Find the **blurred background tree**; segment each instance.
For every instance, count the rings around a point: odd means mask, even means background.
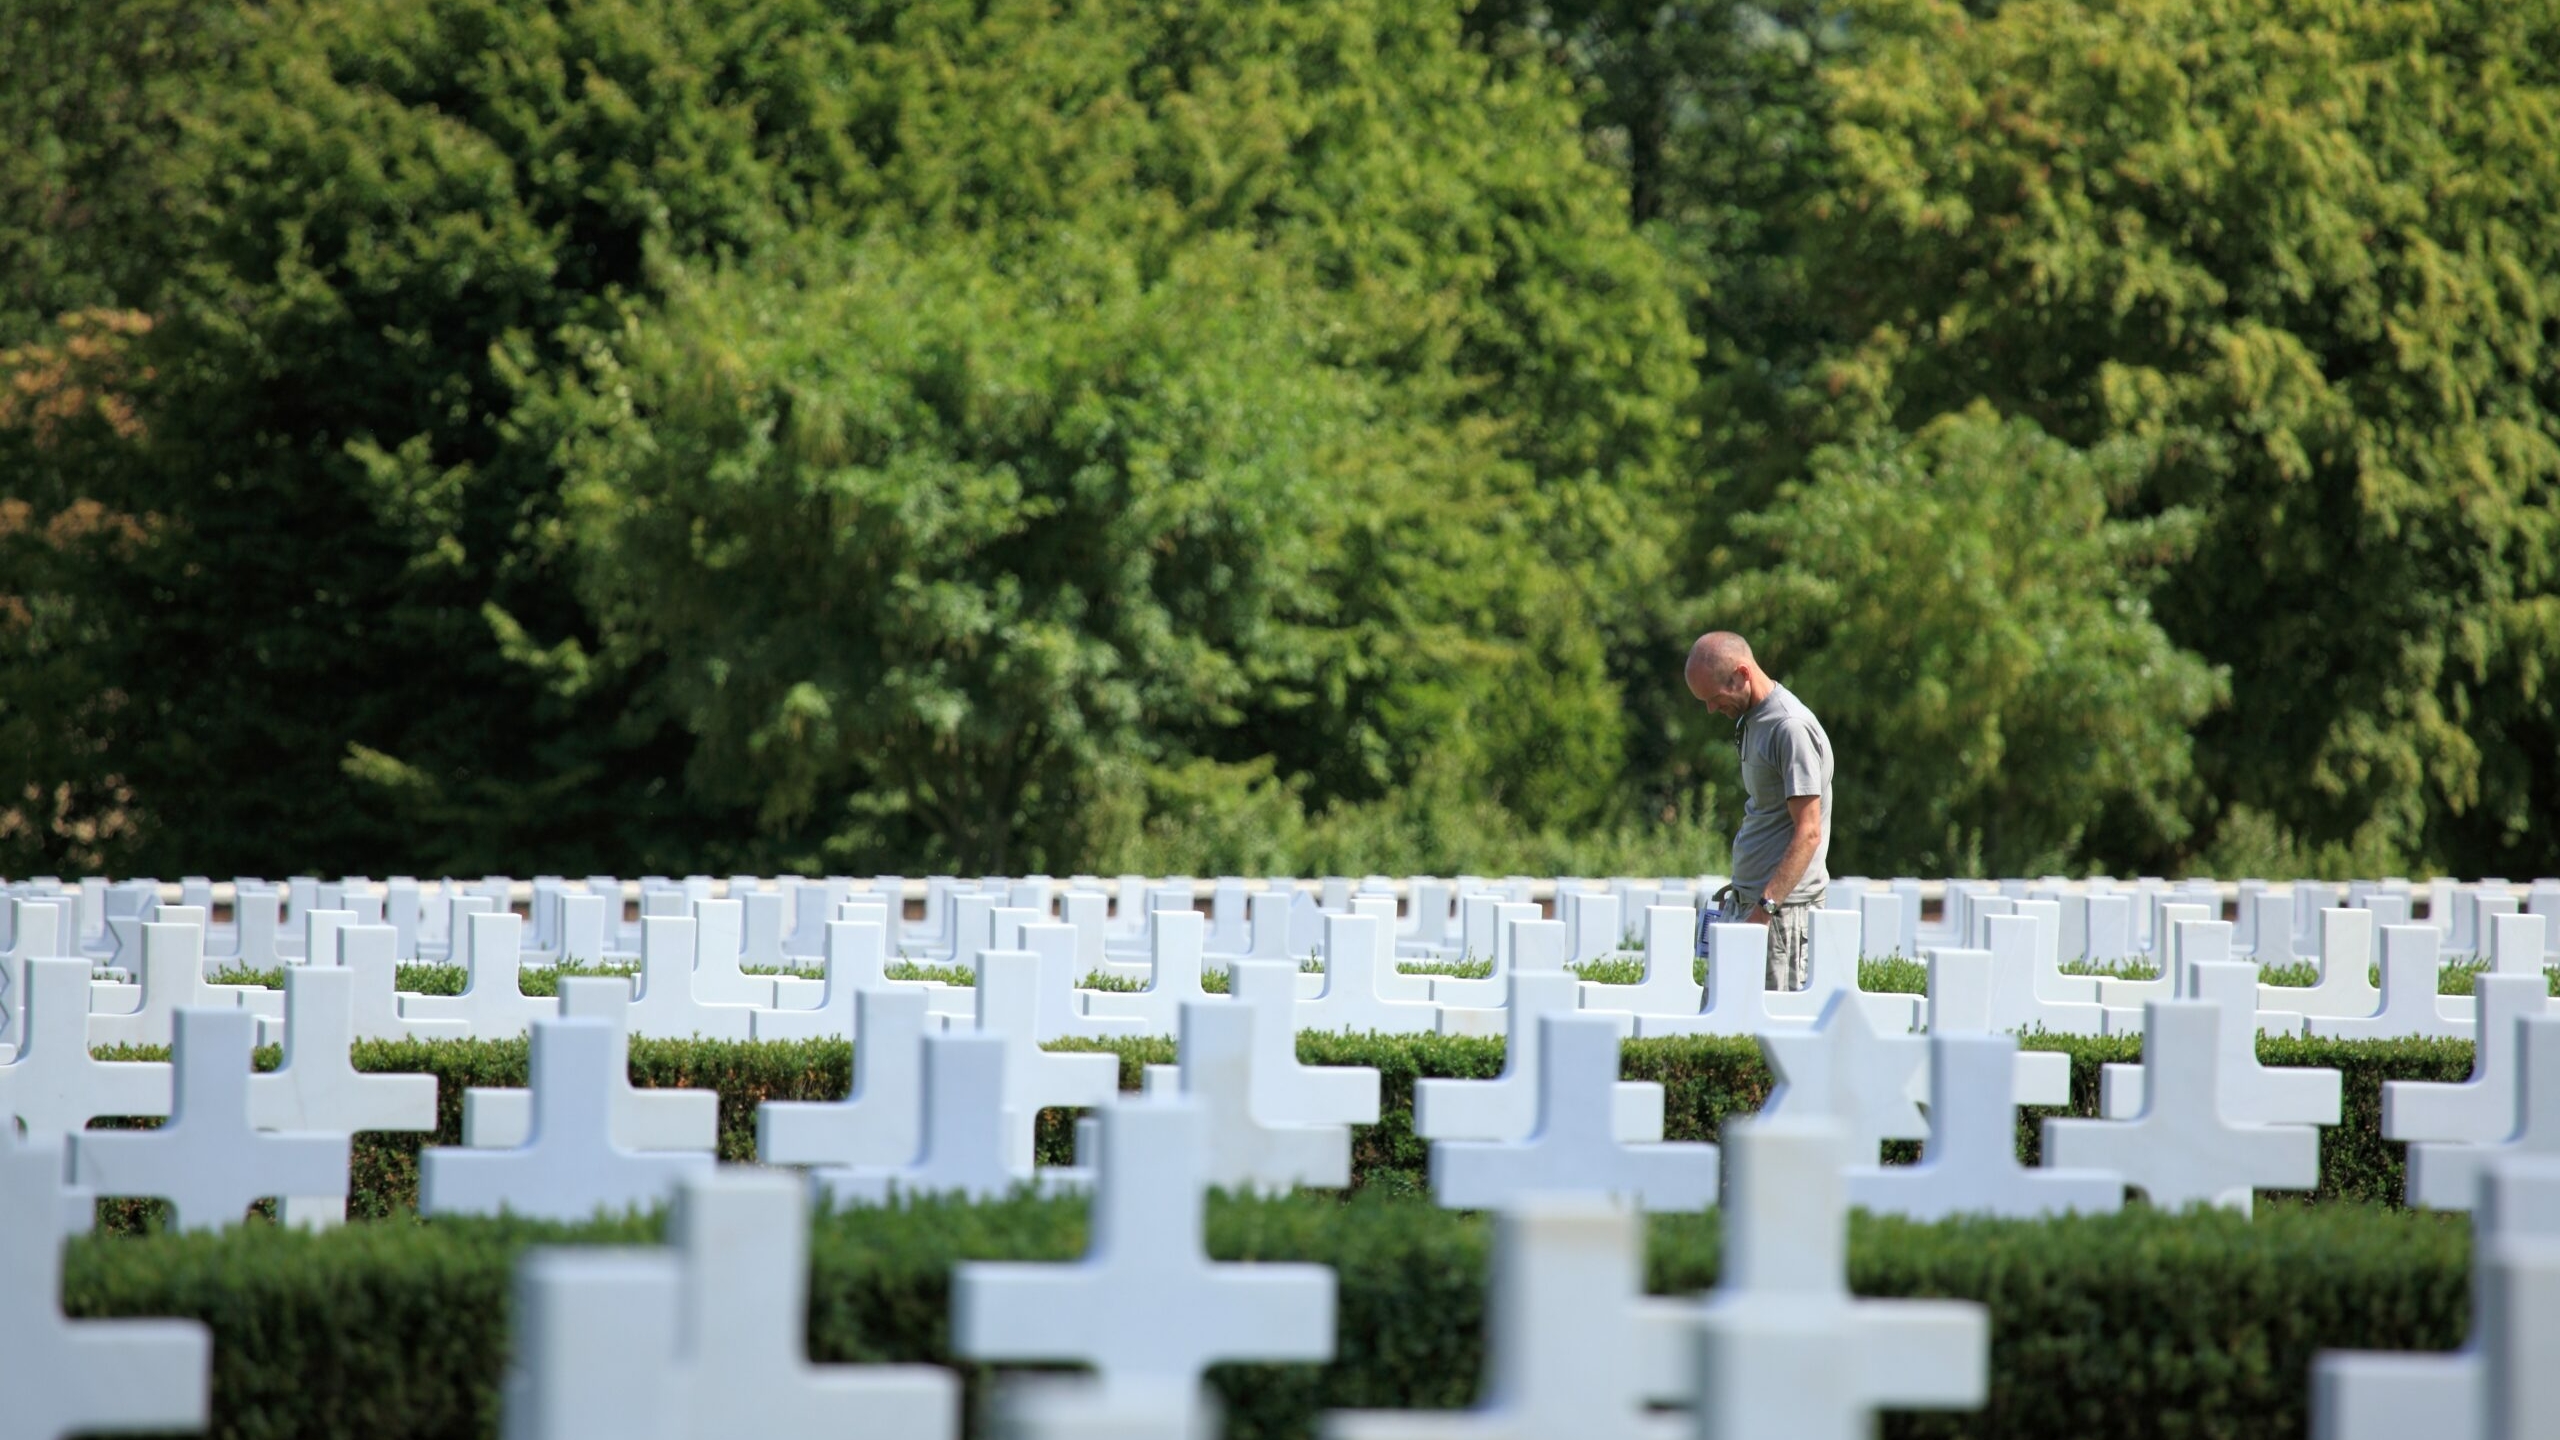
[[[1036,868],[1546,870],[1711,869],[1731,821],[1728,735],[1675,682],[1691,634],[1741,624],[1842,741],[1843,859],[1865,869],[2560,870],[2554,423],[2555,5],[2195,0],[1671,0],[1342,0],[1179,7],[778,0],[288,0],[267,4],[29,0],[1,30],[0,347],[0,873]]]

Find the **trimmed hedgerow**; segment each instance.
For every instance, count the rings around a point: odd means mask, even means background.
[[[2406,1147],[2380,1138],[2380,1085],[2386,1079],[2460,1081],[2471,1072],[2471,1046],[2452,1040],[2355,1041],[2261,1038],[2260,1057],[2268,1065],[2327,1065],[2343,1071],[2343,1123],[2323,1131],[2318,1201],[2401,1201]],[[630,1042],[630,1073],[637,1086],[707,1088],[720,1094],[719,1155],[730,1162],[754,1159],[756,1108],[766,1100],[841,1100],[851,1089],[851,1045],[827,1040],[752,1043],[636,1038]],[[1486,1078],[1502,1072],[1505,1046],[1498,1039],[1305,1032],[1297,1045],[1303,1063],[1374,1066],[1382,1076],[1380,1122],[1354,1130],[1353,1185],[1404,1194],[1427,1189],[1428,1145],[1412,1131],[1413,1082],[1424,1077]],[[463,1090],[473,1086],[524,1086],[528,1044],[521,1040],[359,1042],[350,1055],[359,1071],[431,1073],[439,1078],[439,1126],[432,1135],[374,1133],[356,1137],[352,1153],[350,1215],[372,1219],[414,1209],[418,1151],[427,1144],[459,1144]],[[1754,1040],[1735,1036],[1632,1040],[1623,1048],[1622,1075],[1664,1084],[1666,1138],[1714,1141],[1728,1116],[1757,1112],[1775,1083]],[[2022,1160],[2035,1163],[2044,1117],[2097,1114],[2100,1066],[2140,1059],[2139,1037],[2077,1037],[2035,1033],[2021,1044],[2066,1052],[2074,1062],[2071,1106],[2021,1108],[2017,1136]],[[1175,1062],[1173,1040],[1060,1041],[1054,1048],[1099,1051],[1119,1057],[1123,1090],[1138,1089],[1145,1065]],[[1073,1112],[1044,1112],[1036,1142],[1042,1163],[1066,1163],[1073,1155]],[[165,1058],[165,1050],[134,1048],[101,1051],[110,1058]],[[1915,1158],[1918,1145],[1899,1142],[1885,1152],[1889,1162]],[[258,1052],[262,1069],[280,1063],[277,1048]]]
[[[2167,1434],[2304,1434],[2311,1359],[2322,1348],[2449,1349],[2466,1329],[2469,1240],[2462,1218],[2345,1206],[2264,1208],[2253,1222],[2220,1213],[2147,1211],[2045,1222],[1961,1221],[1935,1225],[1852,1217],[1850,1283],[1862,1295],[1973,1298],[1991,1309],[1991,1390],[1981,1412],[1890,1416],[1884,1432],[1900,1440],[2137,1440]],[[189,1316],[213,1326],[215,1437],[460,1437],[495,1433],[516,1259],[530,1244],[652,1244],[663,1232],[656,1216],[566,1226],[509,1220],[355,1226],[320,1235],[249,1225],[218,1236],[91,1237],[73,1242],[66,1258],[64,1308],[75,1316]],[[1329,1408],[1444,1408],[1472,1403],[1480,1386],[1489,1232],[1485,1219],[1378,1194],[1343,1202],[1303,1194],[1275,1201],[1211,1197],[1205,1239],[1217,1259],[1321,1262],[1334,1268],[1339,1286],[1336,1360],[1324,1366],[1227,1366],[1212,1372],[1235,1437],[1307,1436]],[[966,1259],[1067,1260],[1082,1252],[1088,1233],[1084,1202],[1022,1198],[983,1206],[936,1203],[814,1216],[807,1341],[820,1362],[948,1361],[951,1266]],[[1721,1258],[1718,1216],[1657,1217],[1648,1227],[1647,1286],[1658,1294],[1693,1294],[1715,1283]],[[974,1392],[986,1372],[960,1367]]]

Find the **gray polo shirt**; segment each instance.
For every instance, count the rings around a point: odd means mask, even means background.
[[[1793,838],[1794,824],[1786,802],[1792,796],[1820,795],[1822,828],[1820,844],[1796,889],[1801,891],[1827,881],[1827,849],[1833,825],[1833,753],[1826,733],[1812,712],[1785,687],[1774,683],[1770,693],[1738,721],[1737,737],[1745,799],[1744,817],[1732,847],[1731,875],[1735,883],[1757,889],[1764,886]]]

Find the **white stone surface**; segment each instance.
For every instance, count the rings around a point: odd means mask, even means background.
[[[90,968],[87,959],[36,959],[24,961],[20,978],[25,992],[24,1041],[11,1063],[0,1067],[0,1114],[11,1115],[29,1134],[66,1134],[82,1131],[93,1119],[109,1116],[160,1117],[171,1113],[172,1069],[166,1062],[98,1061],[88,1044]]]
[[[1537,1120],[1539,1019],[1548,1015],[1571,1015],[1583,983],[1566,973],[1515,973],[1510,980],[1510,1002],[1500,1013],[1507,1025],[1504,1070],[1495,1078],[1480,1080],[1426,1077],[1414,1081],[1413,1132],[1424,1140],[1522,1141],[1530,1134]],[[1613,1092],[1612,1135],[1621,1142],[1640,1143],[1661,1140],[1663,1093],[1659,1084],[1621,1082]],[[1622,1012],[1597,1012],[1609,1019],[1622,1040],[1632,1031],[1633,1016]]]
[[[1925,1139],[1930,1130],[1913,1093],[1926,1094],[1928,1055],[1926,1041],[1904,1032],[1879,1032],[1866,1010],[1852,997],[1836,994],[1810,1030],[1764,1032],[1758,1039],[1776,1083],[1761,1113],[1773,1119],[1816,1119],[1838,1123],[1845,1135],[1847,1164],[1873,1164],[1885,1139]]]
[[[1432,1144],[1430,1166],[1434,1199],[1447,1208],[1499,1209],[1531,1194],[1556,1192],[1605,1194],[1649,1211],[1699,1210],[1715,1202],[1717,1147],[1697,1142],[1630,1144],[1615,1138],[1620,1063],[1617,1024],[1605,1015],[1549,1015],[1541,1017],[1537,1074],[1537,1123],[1527,1136],[1515,1142],[1443,1141]]]
[[[856,1003],[867,979],[870,989],[887,989],[884,973],[887,942],[886,926],[875,920],[828,922],[822,963],[823,980],[814,1006],[756,1011],[750,1017],[750,1036],[759,1042],[851,1038],[856,1031]],[[784,998],[778,985],[777,1000]]]
[[[693,907],[696,942],[691,991],[696,1000],[716,1005],[772,1006],[774,993],[773,976],[746,974],[741,967],[745,959],[746,931],[746,903],[741,899],[697,901]]]
[[[63,1207],[66,1188],[65,1137],[57,1134],[16,1135],[11,1126],[0,1125],[0,1262],[0,1429],[13,1437],[50,1440],[75,1434],[200,1430],[210,1423],[211,1332],[201,1322],[174,1319],[68,1320],[60,1309],[62,1230],[51,1220]],[[85,973],[87,960],[67,960]]]
[[[1334,1354],[1335,1280],[1331,1270],[1314,1265],[1213,1263],[1205,1253],[1202,1231],[1204,1116],[1187,1101],[1124,1101],[1101,1111],[1099,1168],[1090,1246],[1084,1259],[1069,1264],[965,1263],[954,1268],[951,1329],[955,1353],[983,1362],[1086,1364],[1105,1393],[1170,1386],[1194,1392],[1208,1366],[1223,1362],[1322,1362]]]
[[[2296,1034],[2303,1024],[2302,1017],[2253,1009],[2260,991],[2255,964],[2243,961],[2191,961],[2188,966],[2188,997],[2217,1005],[2218,1107],[2224,1119],[2246,1124],[2331,1126],[2341,1122],[2343,1081],[2340,1072],[2329,1067],[2265,1066],[2258,1059],[2257,1041],[2260,1033]],[[2112,1119],[2133,1116],[2143,1103],[2143,1065],[2105,1064],[2101,1069],[2100,1116]]]
[[[2560,1431],[2560,1341],[2560,1227],[2519,1223],[2521,1212],[2544,1217],[2560,1216],[2560,1162],[2507,1163],[2481,1174],[2475,1211],[2471,1326],[2466,1347],[2454,1353],[2324,1352],[2315,1360],[2310,1426],[2314,1440],[2402,1440],[2415,1435],[2437,1440],[2546,1440]]]
[[[2485,1144],[2425,1143],[2411,1145],[2407,1155],[2406,1200],[2411,1207],[2460,1210],[2472,1204],[2485,1169],[2518,1157],[2560,1158],[2560,1016],[2545,1014],[2516,1020],[2513,1034],[2516,1056],[2511,1071],[2515,1088],[2515,1125],[2504,1138]]]
[[[1767,927],[1711,922],[1708,927],[1710,950],[1704,1008],[1687,1016],[1638,1014],[1637,1036],[1647,1038],[1670,1035],[1755,1035],[1781,1026],[1809,1024],[1811,1019],[1782,1019],[1772,1016],[1767,1009]]]
[[[1928,974],[1927,1027],[1930,1034],[1994,1034],[1995,992],[1994,957],[1988,950],[1938,947],[1925,951]],[[2044,1106],[2068,1105],[2070,1097],[2070,1064],[2068,1054],[2056,1051],[2022,1048],[2014,1050],[2015,1104]],[[1996,915],[1986,918],[1985,928],[2017,917]],[[1914,1099],[1926,1095],[1924,1076],[1913,1086]]]
[[[628,1151],[715,1151],[718,1137],[719,1097],[715,1090],[636,1087],[629,1081],[627,1016],[631,1003],[629,987],[621,978],[568,976],[559,981],[558,996],[562,1017],[599,1022],[611,1030],[615,1078],[610,1097],[610,1131],[614,1145]],[[465,1091],[462,1119],[462,1143],[470,1148],[513,1149],[529,1142],[533,1121],[533,1098],[530,1089],[474,1087]]]
[[[1380,1111],[1381,1074],[1371,1066],[1303,1065],[1297,1055],[1298,974],[1293,964],[1270,961],[1239,961],[1230,967],[1231,999],[1253,1015],[1253,1041],[1257,1055],[1254,1095],[1254,1112],[1263,1123],[1279,1125],[1364,1125],[1377,1123]]]
[[[957,1376],[939,1367],[812,1365],[806,1357],[807,1291],[806,1202],[799,1185],[784,1177],[727,1169],[688,1180],[677,1192],[667,1249],[554,1249],[533,1251],[519,1265],[516,1290],[515,1358],[505,1387],[502,1432],[510,1440],[582,1440],[591,1436],[716,1440],[743,1435],[765,1440],[835,1440],[859,1416],[859,1434],[891,1440],[957,1440],[959,1400]]]
[[[1855,1299],[1847,1288],[1842,1133],[1829,1122],[1755,1118],[1730,1120],[1723,1131],[1730,1156],[1724,1207],[1725,1256],[1720,1284],[1701,1306],[1695,1434],[1706,1440],[1861,1440],[1873,1434],[1879,1409],[1978,1409],[1988,1396],[1988,1321],[1984,1307],[1965,1301]]]
[[[346,1136],[371,1132],[428,1132],[437,1126],[438,1080],[431,1074],[358,1072],[351,1064],[353,972],[317,959],[284,971],[286,1027],[281,1064],[275,1071],[252,1075],[248,1083],[249,1119],[256,1129],[323,1133]]]
[[[921,1147],[923,1107],[923,1042],[926,1031],[925,996],[913,990],[857,991],[851,1093],[842,1101],[765,1101],[758,1110],[758,1159],[767,1164],[881,1168],[906,1164]]]
[[[812,1172],[812,1184],[839,1204],[883,1203],[899,1197],[950,1195],[979,1201],[1004,1197],[1029,1184],[1054,1195],[1081,1188],[1088,1177],[1077,1171],[1053,1168],[1035,1171],[1030,1149],[1016,1146],[1013,1114],[1006,1108],[1013,1048],[1002,1036],[982,1034],[928,1035],[923,1044],[923,1083],[918,1148],[907,1158],[893,1163],[822,1167]]]
[[[1206,919],[1195,910],[1182,909],[1153,911],[1147,943],[1150,962],[1149,988],[1138,992],[1083,992],[1083,1013],[1097,1022],[1119,1022],[1119,1033],[1170,1036],[1178,1029],[1181,1004],[1210,997],[1202,986]],[[1031,1019],[1037,1032],[1037,1006]]]
[[[1384,968],[1393,969],[1390,922],[1366,915],[1327,915],[1324,920],[1325,985],[1319,994],[1300,1003],[1297,1019],[1303,1029],[1394,1034],[1428,1034],[1437,1029],[1439,1008],[1428,1000],[1391,1000],[1383,997]]]
[[[554,998],[529,996],[521,992],[521,918],[510,913],[466,913],[465,943],[460,949],[459,961],[467,968],[464,992],[455,996],[402,995],[400,1002],[402,1018],[421,1021],[454,1020],[465,1022],[473,1039],[502,1039],[524,1034],[533,1020],[558,1014]]]
[[[1256,1096],[1263,1083],[1253,1010],[1229,1001],[1196,1001],[1183,1006],[1177,1067],[1179,1095],[1201,1107],[1205,1119],[1202,1176],[1206,1184],[1241,1192],[1284,1193],[1298,1186],[1347,1188],[1351,1177],[1351,1133],[1346,1125],[1271,1124],[1257,1116]]]
[[[1644,977],[1633,985],[1583,981],[1581,1008],[1686,1017],[1697,1014],[1705,989],[1695,978],[1694,932],[1695,914],[1690,908],[1658,905],[1645,908]]]
[[[692,918],[644,917],[637,988],[626,1016],[630,1035],[672,1039],[698,1038],[737,1041],[752,1037],[753,1004],[709,1001],[696,990],[701,922]]]
[[[2365,909],[2328,908],[2315,911],[2317,980],[2311,987],[2261,986],[2260,1007],[2290,1011],[2311,1017],[2358,1018],[2374,1016],[2382,1000],[2371,974],[2375,917]]]
[[[2450,1083],[2386,1080],[2381,1087],[2381,1132],[2388,1141],[2493,1144],[2514,1133],[2519,1089],[2516,1077],[2519,1020],[2554,1013],[2547,981],[2538,975],[2483,974],[2474,980],[2478,1016],[2473,1069],[2467,1081]]]
[[[167,1200],[178,1230],[209,1230],[240,1223],[251,1202],[270,1197],[337,1202],[340,1215],[347,1192],[349,1147],[346,1135],[262,1132],[251,1124],[249,1088],[256,1019],[237,1009],[187,1008],[177,1011],[174,1027],[172,1108],[167,1123],[153,1130],[87,1130],[73,1137],[71,1182],[104,1197],[143,1197]]]
[[[699,1152],[634,1152],[615,1145],[612,1132],[613,1094],[627,1079],[611,1026],[595,1019],[548,1018],[532,1022],[530,1061],[533,1123],[526,1145],[504,1150],[430,1146],[420,1154],[419,1210],[423,1215],[511,1213],[540,1218],[583,1221],[596,1213],[650,1206],[665,1200],[683,1177],[709,1171],[713,1157]]]
[[[1037,1112],[1045,1108],[1094,1106],[1109,1103],[1118,1091],[1119,1061],[1115,1055],[1047,1051],[1036,1037],[1040,958],[1026,951],[981,951],[976,1000],[976,1032],[1002,1040],[1005,1053],[1003,1112],[1009,1140],[1009,1165],[1026,1174],[1032,1165]],[[1196,937],[1199,918],[1196,912],[1185,912]]]
[[[2468,997],[2444,997],[2439,994],[2442,936],[2431,924],[2385,926],[2382,931],[2380,1004],[2366,1017],[2336,1017],[2311,1013],[2307,1031],[2316,1037],[2347,1039],[2388,1039],[2408,1037],[2472,1038],[2474,1009]]]
[[[1637,1216],[1594,1196],[1553,1196],[1529,1200],[1497,1217],[1482,1398],[1477,1408],[1458,1412],[1334,1412],[1323,1420],[1327,1440],[1673,1440],[1690,1429],[1687,1418],[1649,1408],[1658,1396],[1645,1360],[1665,1332],[1686,1336],[1689,1305],[1646,1296],[1643,1287],[1643,1225]]]
[[[2108,1171],[2023,1167],[2016,1154],[2015,1040],[2007,1035],[1932,1034],[1928,1041],[1931,1101],[1926,1142],[1917,1165],[1884,1167],[1863,1161],[1846,1175],[1848,1202],[1874,1212],[1930,1221],[1967,1214],[2029,1219],[2068,1213],[2113,1213],[2122,1207],[2124,1177]]]
[[[2200,1202],[2248,1213],[2257,1189],[2309,1190],[2317,1185],[2319,1132],[2309,1126],[2236,1124],[2220,1114],[2220,1006],[2204,1000],[2150,1001],[2143,1038],[2144,1102],[2140,1113],[2125,1120],[2047,1119],[2043,1131],[2043,1151],[2048,1166],[2118,1171],[2158,1207],[2174,1210]]]

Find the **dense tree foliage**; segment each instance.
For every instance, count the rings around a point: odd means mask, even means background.
[[[1732,623],[1829,718],[1841,748],[1841,862],[1862,869],[2436,866],[2519,874],[2559,869],[2560,379],[2549,344],[2560,301],[2560,5],[2459,0],[1764,0],[1252,0],[1221,6],[866,0],[33,0],[1,25],[0,297],[0,872],[984,867],[1545,868],[1712,865],[1705,785],[1731,785],[1727,735],[1677,684],[1687,637]]]

